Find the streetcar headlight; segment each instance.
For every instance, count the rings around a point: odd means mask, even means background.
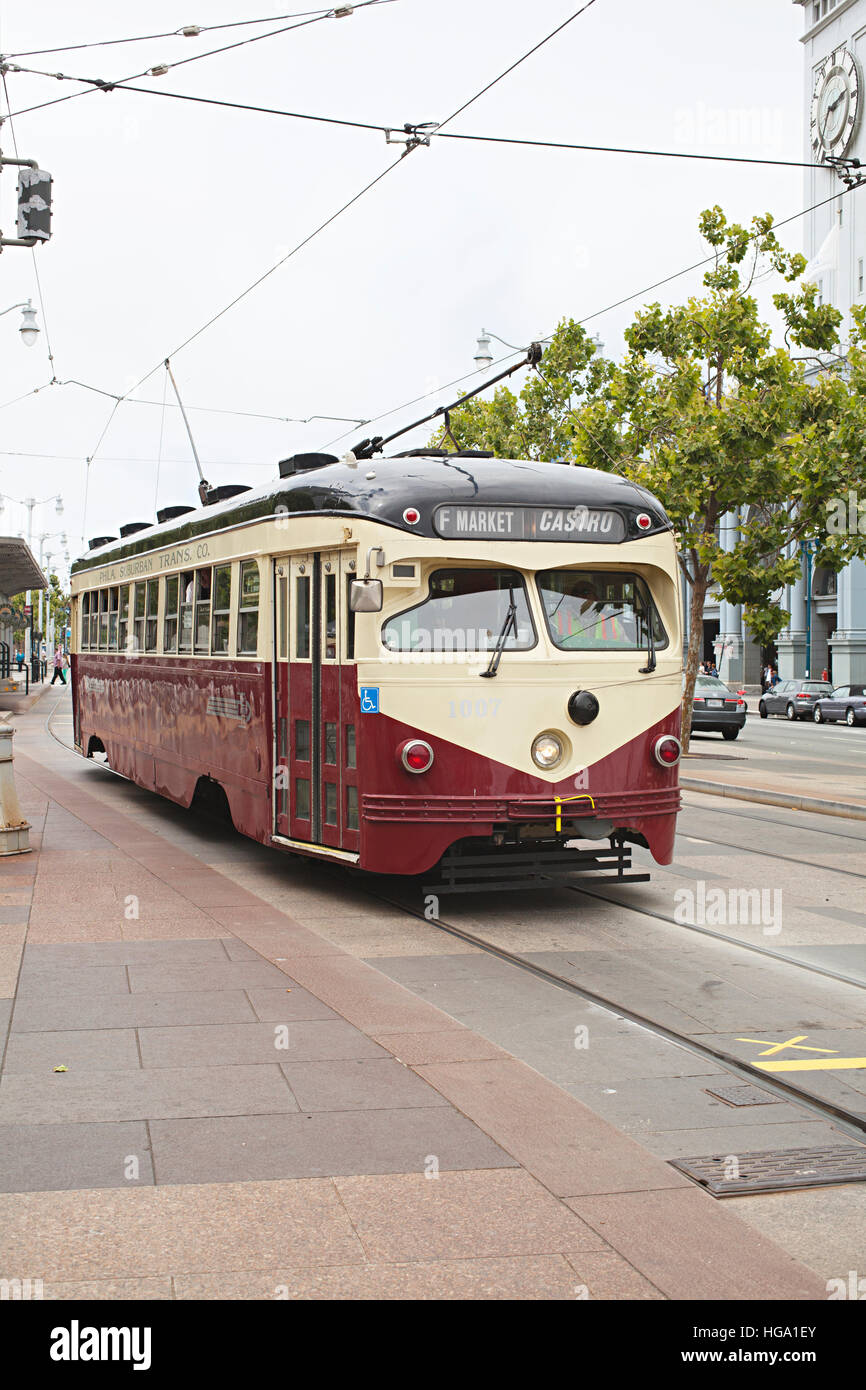
[[[549,769],[554,767],[562,760],[564,751],[562,739],[552,732],[545,732],[537,737],[533,742],[531,750],[533,760],[537,766],[543,769]]]
[[[399,761],[406,770],[413,773],[424,773],[432,766],[434,759],[434,754],[431,746],[426,741],[418,739],[405,741],[397,750]]]
[[[671,734],[658,738],[655,742],[653,750],[655,759],[662,767],[671,768],[679,762],[681,754],[681,747],[680,740]]]

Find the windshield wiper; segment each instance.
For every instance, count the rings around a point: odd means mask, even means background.
[[[491,657],[487,670],[479,673],[482,678],[488,678],[496,676],[507,637],[512,627],[516,634],[517,607],[513,589],[509,589],[510,600],[508,610]]]

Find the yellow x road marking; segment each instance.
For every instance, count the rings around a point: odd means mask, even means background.
[[[807,1035],[797,1035],[782,1043],[774,1044],[767,1040],[760,1040],[748,1038],[738,1038],[738,1041],[754,1043],[765,1048],[760,1057],[772,1056],[786,1048],[794,1050],[829,1054],[828,1056],[812,1059],[799,1059],[771,1061],[756,1061],[751,1064],[757,1068],[771,1072],[832,1070],[847,1069],[866,1069],[866,1057],[852,1058],[840,1057],[834,1050],[800,1046]]]
[[[759,1055],[768,1056],[779,1052],[789,1047],[799,1050],[828,1053],[833,1053],[835,1050],[810,1047],[803,1048],[799,1046],[808,1035],[797,1035],[783,1043],[773,1044],[766,1040],[760,1040],[748,1038],[739,1038],[738,1041],[750,1042],[766,1046],[766,1050]]]

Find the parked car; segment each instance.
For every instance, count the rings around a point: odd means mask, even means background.
[[[850,727],[866,724],[866,686],[859,684],[838,686],[829,695],[818,700],[814,707],[813,719],[815,723],[843,721]]]
[[[747,707],[745,699],[737,693],[733,692],[719,678],[699,674],[696,679],[692,718],[692,731],[697,732],[720,732],[727,741],[736,739],[746,720]]]
[[[766,691],[760,699],[758,709],[761,718],[766,718],[770,715],[783,715],[790,721],[812,717],[816,702],[824,696],[831,696],[833,686],[828,682],[799,678],[781,681]]]

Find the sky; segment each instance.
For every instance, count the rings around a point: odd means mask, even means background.
[[[805,207],[802,169],[518,147],[437,138],[402,159],[380,132],[196,103],[10,71],[5,78],[13,117],[0,127],[2,154],[36,159],[54,176],[53,239],[35,250],[7,247],[0,257],[0,310],[32,298],[42,332],[34,349],[20,343],[20,310],[0,315],[0,492],[8,499],[63,497],[63,517],[48,500],[33,513],[34,550],[63,560],[62,526],[73,561],[93,535],[115,535],[124,522],[153,520],[157,506],[196,502],[196,465],[163,363],[169,357],[209,482],[265,484],[290,453],[328,448],[339,454],[364,435],[389,432],[427,413],[479,381],[472,361],[481,327],[516,346],[549,334],[563,317],[586,318],[610,356],[622,352],[622,332],[642,302],[678,302],[701,287],[697,271],[614,311],[597,312],[701,258],[698,215],[716,202],[741,222],[768,210],[781,220]],[[803,11],[788,0],[596,0],[588,9],[446,126],[452,132],[794,160],[804,158]],[[401,129],[404,123],[441,122],[575,12],[577,0],[388,0],[139,79],[133,86]],[[140,42],[24,56],[24,52],[299,13],[310,0],[240,5],[240,0],[44,1],[35,7],[0,3],[0,49],[12,65],[115,81],[295,23],[286,20]],[[201,328],[386,169],[385,177],[204,332]],[[16,170],[7,166],[0,178],[0,229],[15,236]],[[0,532],[27,534],[26,509],[6,499]],[[423,445],[431,432],[427,425],[393,447]],[[790,249],[802,246],[803,222],[783,232]],[[26,108],[75,93],[74,99],[27,113]]]

